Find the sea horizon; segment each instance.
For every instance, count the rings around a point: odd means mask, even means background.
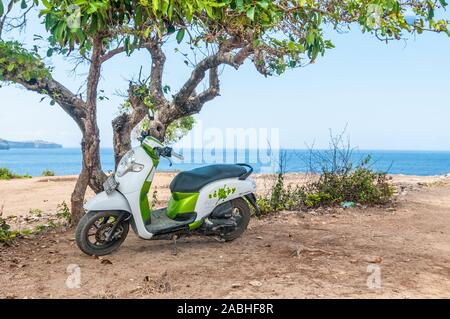
[[[387,152],[393,151],[394,152],[439,152],[450,153],[450,149],[448,150],[432,149],[392,149],[364,148],[354,147],[353,150],[368,152],[372,151]],[[300,148],[284,147],[279,150],[286,150],[290,151],[293,150],[304,151],[308,151],[311,149],[304,147],[306,148]],[[239,151],[245,150],[258,151],[260,148],[233,148]],[[63,146],[59,149],[79,149],[79,146]],[[217,148],[211,148],[205,147],[203,148],[192,148],[192,150],[213,150]],[[105,147],[100,147],[100,149],[107,150],[113,150],[113,146],[109,146]],[[314,146],[313,150],[323,151],[329,148],[315,148]],[[179,147],[173,146],[174,149],[180,149]],[[7,150],[0,150],[3,151],[9,151]],[[30,149],[35,149],[33,148],[27,148]],[[226,150],[228,149],[223,149]],[[263,150],[265,149],[260,149]]]
[[[372,159],[371,167],[377,171],[385,172],[391,174],[397,174],[427,176],[444,175],[450,173],[450,151],[438,150],[434,151],[418,150],[373,150],[355,149],[352,156],[352,160],[355,164],[369,154]],[[28,174],[32,176],[41,176],[43,171],[48,169],[53,171],[57,175],[77,175],[81,169],[81,149],[74,147],[64,147],[55,149],[12,149],[0,151],[0,167],[5,167],[18,174]],[[174,159],[172,167],[167,160],[161,159],[158,171],[182,171],[205,165],[220,163],[231,163],[244,162],[253,166],[256,173],[271,173],[276,172],[278,165],[277,156],[267,155],[267,150],[245,149],[216,149],[206,148],[202,149],[190,149],[190,154],[184,154],[185,160],[181,162]],[[286,162],[285,171],[293,173],[302,173],[311,171],[308,163],[310,150],[304,149],[283,148],[279,151],[286,154]],[[101,154],[102,168],[106,171],[112,171],[114,167],[113,148],[105,147],[100,149]],[[315,151],[321,152],[325,149],[315,149]]]

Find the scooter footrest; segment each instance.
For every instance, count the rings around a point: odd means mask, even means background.
[[[173,232],[184,229],[188,229],[190,224],[196,220],[196,214],[190,214],[190,218],[183,220],[177,220],[171,219],[167,216],[165,207],[164,209],[160,209],[152,212],[151,217],[150,223],[146,224],[146,229],[154,235],[164,234]]]

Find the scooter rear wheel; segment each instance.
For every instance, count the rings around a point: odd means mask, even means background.
[[[221,234],[220,238],[226,241],[231,241],[236,239],[242,235],[246,229],[249,223],[251,214],[250,208],[247,202],[242,198],[237,198],[232,201],[233,216],[231,217],[236,219],[237,226],[234,230]]]
[[[102,211],[98,212],[89,212],[82,217],[77,227],[75,236],[77,245],[80,249],[82,251],[88,255],[99,256],[107,255],[119,248],[120,246],[126,238],[129,230],[129,221],[119,221],[119,217],[124,213],[115,211]],[[116,222],[119,222],[110,240],[106,239]]]

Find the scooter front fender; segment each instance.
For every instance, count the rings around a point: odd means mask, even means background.
[[[114,210],[125,211],[131,213],[131,209],[126,197],[116,190],[115,190],[109,194],[103,191],[104,192],[99,193],[94,197],[85,203],[84,209],[88,211],[97,211]]]

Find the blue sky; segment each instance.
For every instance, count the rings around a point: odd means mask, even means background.
[[[411,35],[408,41],[382,43],[369,34],[362,34],[356,28],[347,34],[328,33],[336,48],[329,51],[313,65],[290,71],[279,77],[263,78],[249,62],[237,71],[230,68],[225,69],[221,78],[221,96],[204,106],[201,114],[197,116],[205,128],[279,128],[281,148],[303,148],[314,141],[317,147],[325,147],[328,142],[328,130],[340,131],[346,126],[353,145],[363,149],[430,150],[450,150],[450,58],[450,38],[444,35],[430,34],[415,37]],[[0,138],[15,140],[42,139],[57,142],[69,147],[78,146],[81,135],[72,120],[57,106],[51,106],[46,101],[39,103],[40,95],[12,86],[0,88]],[[150,61],[146,52],[139,52],[131,58],[119,56],[106,63],[100,87],[111,99],[99,103],[98,114],[102,147],[112,147],[111,121],[117,113],[122,98],[114,95],[117,89],[125,90],[129,79],[137,74],[142,64],[144,71],[149,69]],[[189,71],[184,65],[180,56],[169,53],[164,80],[175,91],[187,76]],[[80,79],[69,75],[70,64],[58,58],[54,63],[56,78],[75,91],[80,84]],[[39,27],[31,24],[34,30]]]

